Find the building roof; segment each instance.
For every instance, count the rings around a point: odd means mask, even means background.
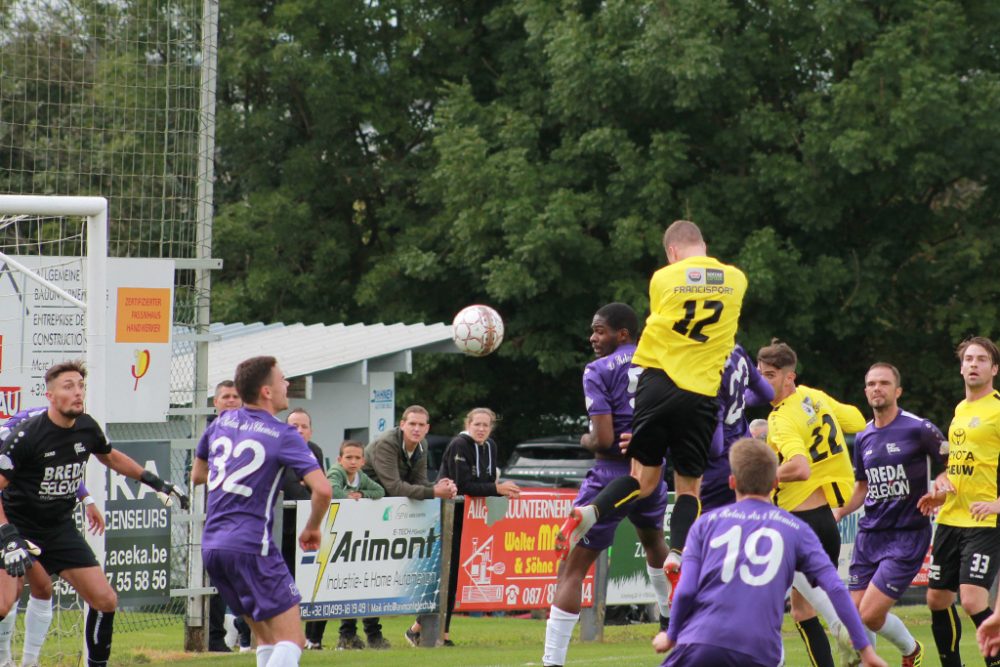
[[[232,378],[237,364],[247,358],[259,355],[274,355],[288,378],[311,375],[412,351],[439,352],[459,352],[452,342],[451,326],[443,323],[425,324],[292,324],[274,323],[257,323],[212,324],[208,333],[219,337],[208,344],[208,386],[213,387],[220,381]],[[175,328],[174,352],[172,362],[171,401],[174,405],[191,403],[191,369],[194,364],[195,344],[188,339],[190,328]]]

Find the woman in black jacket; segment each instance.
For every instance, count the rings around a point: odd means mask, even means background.
[[[491,409],[480,407],[471,410],[466,417],[464,430],[450,442],[445,450],[438,475],[438,479],[447,478],[453,480],[459,493],[464,496],[504,496],[516,499],[521,489],[512,481],[499,481],[498,451],[496,442],[490,438],[497,416]],[[463,508],[458,506],[454,515],[446,620],[442,637],[444,646],[453,646],[450,636],[450,624],[455,604],[460,556],[461,532],[464,514]],[[405,634],[408,641],[415,646],[419,645],[420,626],[415,622]]]

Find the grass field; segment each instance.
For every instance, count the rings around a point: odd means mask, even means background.
[[[415,649],[406,644],[402,634],[410,619],[401,617],[383,618],[384,632],[393,644],[392,650],[339,652],[334,650],[310,651],[304,654],[301,665],[361,665],[373,667],[443,667],[523,667],[540,665],[545,623],[539,620],[507,618],[471,618],[460,616],[453,619],[452,636],[458,645],[454,648]],[[241,666],[254,667],[253,654],[190,654],[178,650],[182,645],[182,626],[178,623],[170,626],[116,634],[111,665],[134,665],[179,663],[186,667],[206,666],[216,667]],[[617,665],[618,664],[658,666],[660,659],[651,650],[649,642],[655,630],[654,625],[607,626],[604,643],[581,643],[574,639],[566,664],[576,667]],[[938,665],[931,634],[929,612],[921,605],[900,608],[899,614],[928,650],[924,665]],[[808,665],[800,639],[787,616],[783,631],[789,667],[803,667]],[[974,626],[963,616],[962,656],[967,666],[983,664],[975,645]],[[877,652],[891,664],[899,665],[899,653],[887,642],[880,640]],[[334,621],[328,625],[326,643],[336,643],[338,624]],[[43,664],[56,664],[51,660],[43,657]]]

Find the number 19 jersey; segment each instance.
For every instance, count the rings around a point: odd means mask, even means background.
[[[768,443],[776,453],[780,464],[797,455],[805,455],[810,465],[811,473],[809,479],[780,483],[774,494],[774,503],[792,512],[818,488],[822,487],[831,507],[842,507],[853,493],[854,472],[843,434],[860,432],[866,425],[864,417],[856,407],[838,402],[821,390],[799,385],[794,392],[776,405],[768,417]]]
[[[637,366],[662,369],[680,389],[714,398],[719,390],[722,370],[734,346],[739,316],[748,281],[742,271],[708,256],[695,256],[674,263],[655,271],[649,286],[650,314],[632,362]]]
[[[272,537],[273,511],[285,467],[291,467],[299,478],[319,468],[316,459],[294,427],[280,421],[266,411],[244,407],[224,412],[210,424],[197,446],[196,457],[208,462],[208,505],[202,544],[203,549],[220,549],[268,556],[276,547]]]

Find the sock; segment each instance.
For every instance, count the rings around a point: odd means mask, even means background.
[[[827,594],[820,588],[811,586],[803,573],[796,571],[793,577],[793,586],[809,603],[826,624],[833,636],[837,637],[837,628],[841,624],[834,607]]]
[[[256,651],[256,657],[257,667],[266,667],[271,657],[274,650],[274,645],[262,645],[258,644]]]
[[[579,618],[579,613],[572,614],[552,605],[546,627],[544,650],[542,661],[544,666],[556,665],[560,666],[564,665],[574,627]]]
[[[616,508],[638,500],[640,486],[639,481],[629,475],[626,475],[615,479],[610,483],[596,496],[591,504],[596,508],[599,517],[609,516]]]
[[[835,667],[829,642],[819,618],[814,616],[801,622],[797,622],[796,626],[805,644],[808,658],[812,667]]]
[[[931,610],[932,624],[932,631],[942,667],[962,667],[959,649],[961,637],[961,624],[955,604],[943,610]]]
[[[652,586],[661,617],[669,617],[670,613],[669,598],[669,583],[663,569],[651,566],[647,562],[646,567],[649,580]]]
[[[0,622],[0,664],[12,659],[12,650],[11,643],[16,624],[16,618],[18,610],[18,605],[16,600],[7,616]]]
[[[878,633],[898,648],[903,656],[910,655],[916,648],[916,641],[912,635],[900,619],[896,615],[889,613],[883,626],[878,631]]]
[[[683,551],[689,529],[700,514],[701,508],[700,500],[695,496],[687,494],[677,496],[670,520],[670,549],[679,553]]]
[[[993,613],[991,608],[987,607],[986,609],[976,614],[970,615],[971,620],[972,620],[977,628]]]
[[[51,624],[53,614],[51,600],[41,600],[29,595],[25,616],[24,645],[23,650],[22,665],[30,665],[38,663],[41,650]]]
[[[302,651],[296,643],[287,640],[278,642],[274,645],[272,654],[267,664],[267,667],[297,667]]]
[[[86,622],[86,643],[88,655],[88,667],[106,667],[110,656],[115,612],[100,612],[90,607]]]

